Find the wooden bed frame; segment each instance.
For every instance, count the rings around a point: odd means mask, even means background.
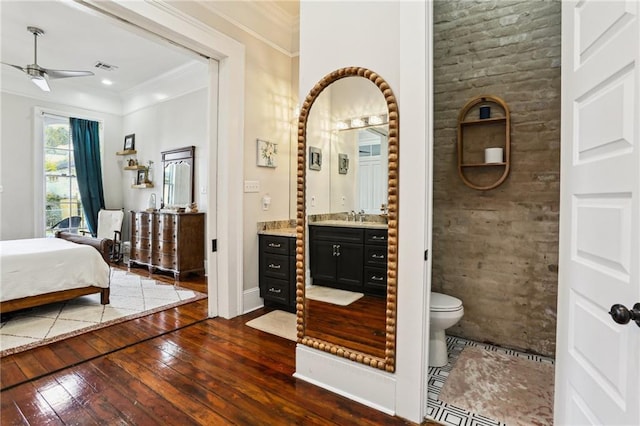
[[[78,288],[54,292],[12,300],[10,301],[0,302],[0,313],[6,313],[14,311],[56,302],[69,300],[81,296],[96,293],[100,293],[100,303],[104,305],[109,303],[110,287],[104,288],[92,286]],[[101,239],[59,231],[55,233],[55,237],[67,240],[75,243],[89,245],[93,247],[100,252],[105,262],[109,263],[109,259],[113,244],[113,240],[105,238]]]

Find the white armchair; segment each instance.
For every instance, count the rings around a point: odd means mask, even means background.
[[[97,238],[107,238],[113,240],[112,252],[110,257],[112,262],[118,263],[122,260],[121,243],[122,243],[121,236],[124,215],[124,211],[121,209],[101,209],[98,213]]]

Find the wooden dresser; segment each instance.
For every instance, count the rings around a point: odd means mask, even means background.
[[[204,213],[182,213],[131,211],[131,246],[129,266],[140,265],[148,267],[151,273],[156,269],[169,272],[173,272],[175,279],[179,280],[181,274],[190,273],[204,273],[204,261],[205,217]]]

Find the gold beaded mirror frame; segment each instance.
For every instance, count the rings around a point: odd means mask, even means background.
[[[314,86],[305,99],[301,107],[298,123],[297,164],[297,197],[296,242],[296,287],[297,333],[298,342],[317,349],[389,372],[395,372],[396,325],[398,221],[398,189],[399,119],[396,99],[387,82],[380,76],[369,69],[358,67],[346,67],[334,71],[327,75]],[[333,83],[347,77],[360,77],[368,79],[376,85],[382,93],[386,101],[388,112],[388,225],[386,314],[385,345],[384,358],[361,352],[327,341],[306,335],[305,331],[306,243],[307,226],[306,205],[307,150],[306,137],[307,122],[312,105],[323,90]]]

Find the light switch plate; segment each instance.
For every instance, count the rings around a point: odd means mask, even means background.
[[[246,180],[245,182],[244,180],[244,192],[247,193],[255,193],[260,191],[260,185],[259,181],[250,181]]]

